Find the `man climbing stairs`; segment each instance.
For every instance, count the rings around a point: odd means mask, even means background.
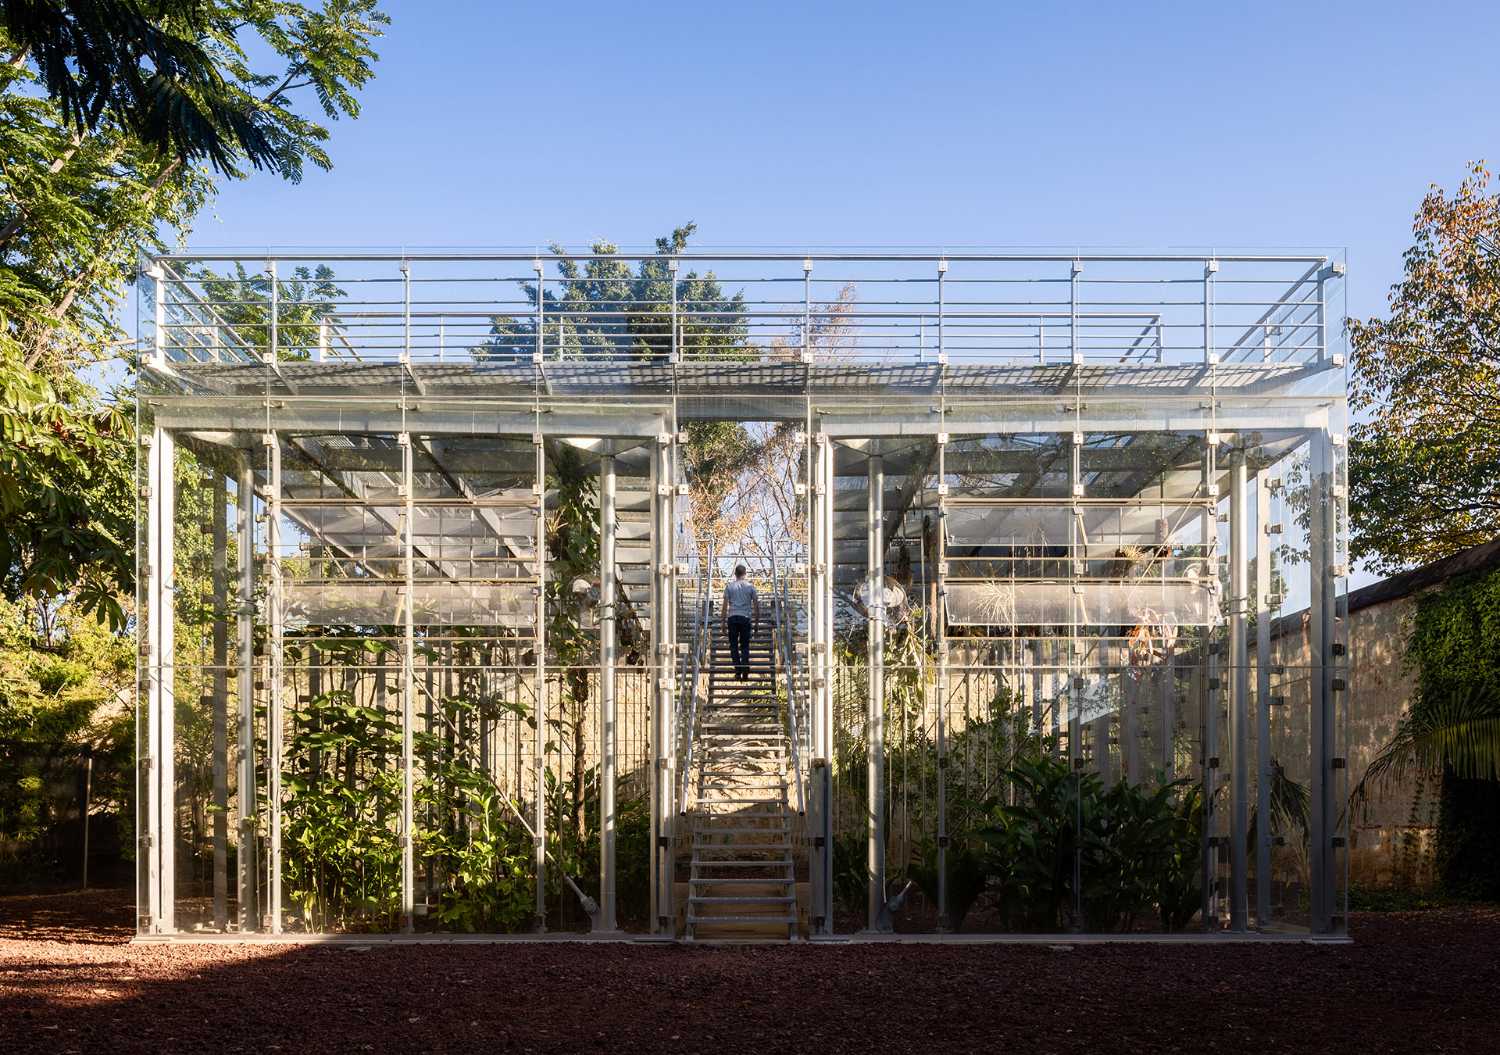
[[[749,679],[736,681],[729,643],[717,622],[711,619],[707,689],[695,728],[697,765],[695,806],[689,818],[691,855],[686,927],[687,939],[746,940],[793,940],[799,935],[796,889],[798,836],[788,798],[788,738],[783,724],[771,620],[763,619],[751,635]]]

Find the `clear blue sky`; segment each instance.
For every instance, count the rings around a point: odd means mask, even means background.
[[[431,3],[397,0],[386,7],[394,19],[360,119],[334,126],[332,173],[311,173],[299,187],[260,177],[226,189],[191,237],[193,246],[494,246],[607,239],[636,246],[688,219],[698,222],[701,245],[1348,246],[1352,312],[1379,311],[1409,239],[1411,214],[1429,182],[1456,185],[1471,157],[1500,162],[1500,3],[1097,4]]]

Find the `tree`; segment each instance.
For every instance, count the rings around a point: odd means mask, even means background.
[[[671,310],[675,280],[679,337],[677,346],[685,362],[746,360],[759,354],[750,341],[743,293],[726,294],[713,272],[680,274],[674,279],[670,261],[685,250],[697,226],[691,222],[655,241],[657,254],[640,260],[633,271],[628,262],[614,257],[618,247],[603,241],[590,246],[593,256],[579,264],[562,246],[551,246],[563,282],[544,293],[544,340],[549,354],[557,357],[666,362],[672,349]],[[689,517],[699,541],[738,539],[750,517],[727,500],[761,455],[763,446],[741,424],[733,422],[695,421],[687,424],[686,471],[693,490]],[[528,361],[537,344],[535,319],[498,316],[492,320],[490,337],[473,353],[477,359]],[[538,294],[535,284],[523,284],[524,297],[535,305]]]
[[[0,10],[0,245],[0,737],[0,772],[93,751],[96,788],[124,820],[133,746],[125,691],[133,664],[128,636],[135,565],[136,488],[133,410],[128,389],[100,393],[86,378],[101,363],[120,359],[134,342],[119,326],[118,311],[143,253],[163,249],[186,231],[219,180],[261,166],[296,181],[307,164],[328,167],[326,120],[358,116],[357,92],[372,76],[373,42],[387,21],[373,0],[319,0],[313,3],[255,0],[4,0]],[[290,333],[305,347],[317,331],[318,306],[299,303],[335,293],[325,274],[296,274],[282,288],[296,291]],[[9,784],[0,791],[0,840],[25,848],[27,816],[41,817],[42,800]],[[193,596],[194,538],[188,537],[179,554],[179,602]],[[180,657],[203,642],[189,618],[177,642]],[[182,486],[178,494],[181,509],[202,498],[203,487]],[[190,765],[183,770],[190,795],[196,778]],[[225,279],[255,289],[256,279]],[[197,732],[182,724],[184,744]]]
[[[1433,185],[1415,215],[1415,242],[1405,254],[1404,278],[1391,288],[1389,317],[1349,321],[1352,350],[1351,404],[1360,420],[1351,430],[1351,483],[1355,557],[1387,573],[1446,556],[1500,535],[1500,272],[1500,194],[1488,194],[1490,172],[1477,162],[1452,196]]]
[[[123,620],[118,597],[130,591],[134,565],[131,525],[135,516],[131,419],[114,397],[102,397],[79,377],[79,371],[117,355],[132,342],[118,325],[118,308],[143,252],[159,249],[186,230],[214,189],[213,173],[195,161],[206,156],[226,175],[240,175],[242,164],[268,164],[288,179],[298,179],[306,163],[328,167],[326,120],[358,116],[357,90],[372,76],[373,42],[387,21],[373,0],[324,0],[320,4],[219,0],[211,3],[101,4],[7,3],[0,21],[0,45],[12,58],[0,71],[0,431],[0,590],[9,599],[75,592],[85,606]],[[150,130],[138,90],[175,75],[177,88],[199,102],[206,100],[191,77],[208,78],[222,97],[252,117],[265,146],[223,135],[214,150],[178,143],[175,152]],[[151,32],[131,30],[142,10],[148,13]],[[194,48],[212,61],[211,69],[195,64]],[[188,110],[178,107],[171,119],[191,122]]]
[[[14,50],[12,66],[32,60],[63,121],[78,138],[94,131],[108,118],[128,128],[142,143],[169,156],[207,159],[219,171],[231,172],[239,155],[258,167],[275,167],[277,158],[257,108],[224,77],[212,51],[215,41],[233,42],[235,25],[228,10],[193,0],[159,0],[149,5],[132,0],[8,0],[0,6],[0,23]]]

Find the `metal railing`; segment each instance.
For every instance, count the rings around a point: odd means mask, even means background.
[[[792,636],[790,594],[786,581],[773,549],[770,555],[773,599],[776,615],[773,637],[780,660],[786,692],[786,709],[797,810],[800,816],[806,814],[806,793],[800,746],[801,726],[797,720],[801,697],[797,690],[797,654]]]
[[[1238,373],[1307,365],[1333,366],[1342,346],[1341,330],[1325,317],[1339,310],[1344,267],[1337,254],[1036,252],[850,253],[620,252],[609,257],[630,273],[605,289],[570,265],[602,258],[596,253],[367,253],[301,251],[265,256],[229,253],[167,254],[146,262],[142,317],[144,344],[160,362],[177,364],[388,363],[548,364],[570,362],[690,364],[732,360],[944,365],[1106,365],[1144,368],[1233,365]],[[709,274],[723,292],[704,300],[698,287]]]
[[[709,640],[709,621],[711,617],[715,560],[711,541],[700,569],[691,642],[691,661],[687,681],[680,686],[687,703],[687,712],[684,716],[682,760],[679,775],[678,798],[678,813],[684,814],[688,812],[695,741],[697,734],[698,705],[700,700],[700,685],[704,653]]]

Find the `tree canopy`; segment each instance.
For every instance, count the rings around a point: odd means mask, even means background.
[[[1437,559],[1500,536],[1500,194],[1489,193],[1490,172],[1477,162],[1454,194],[1433,185],[1415,215],[1415,241],[1405,254],[1404,277],[1391,288],[1388,317],[1350,321],[1353,377],[1350,401],[1358,419],[1351,436],[1351,486],[1354,557],[1385,573]]]
[[[84,605],[123,620],[119,596],[129,592],[134,564],[132,417],[81,379],[80,371],[129,349],[132,342],[119,326],[118,312],[142,253],[162,249],[185,232],[212,195],[216,181],[259,165],[296,181],[307,164],[329,167],[327,121],[359,114],[357,93],[373,74],[374,43],[388,20],[373,0],[160,2],[7,0],[0,8],[0,46],[9,57],[0,74],[0,438],[0,594],[11,599],[73,593]]]
[[[0,790],[0,871],[39,876],[35,837],[55,821],[55,783],[82,750],[95,757],[95,805],[125,817],[134,737],[128,704],[133,662],[128,626],[135,567],[135,419],[126,387],[100,393],[89,378],[130,379],[100,364],[128,359],[134,342],[120,327],[119,310],[144,253],[165,248],[184,234],[219,182],[261,167],[297,181],[307,164],[329,167],[327,121],[358,115],[357,93],[373,74],[374,44],[387,20],[370,0],[0,0],[0,374],[0,770],[10,775]],[[178,603],[190,604],[203,593],[201,540],[186,532],[179,552]],[[285,277],[282,292],[314,300],[335,290],[324,273],[298,273]],[[179,461],[179,512],[205,500],[207,484]],[[293,337],[316,333],[316,306],[293,309]],[[206,735],[190,709],[181,712],[180,743]],[[254,290],[261,278],[238,275],[220,279]],[[202,648],[201,634],[183,633],[178,649]],[[256,306],[252,300],[240,321],[254,328]]]
[[[685,250],[697,226],[690,222],[655,240],[656,253],[634,264],[615,256],[619,247],[607,242],[594,243],[589,257],[580,262],[559,245],[551,247],[562,282],[551,281],[543,293],[545,341],[550,355],[630,360],[651,359],[666,362],[672,346],[671,311],[674,281],[678,308],[679,349],[686,360],[737,360],[760,354],[749,341],[743,292],[726,293],[714,273],[673,273],[671,259]],[[736,539],[743,533],[750,517],[746,511],[726,504],[762,453],[762,446],[743,425],[734,422],[696,421],[687,424],[686,471],[693,490],[690,516],[697,538]],[[480,360],[515,359],[529,362],[536,343],[536,323],[533,317],[498,316],[492,320],[490,336],[474,353]],[[524,297],[534,305],[539,294],[536,285],[526,283]]]

